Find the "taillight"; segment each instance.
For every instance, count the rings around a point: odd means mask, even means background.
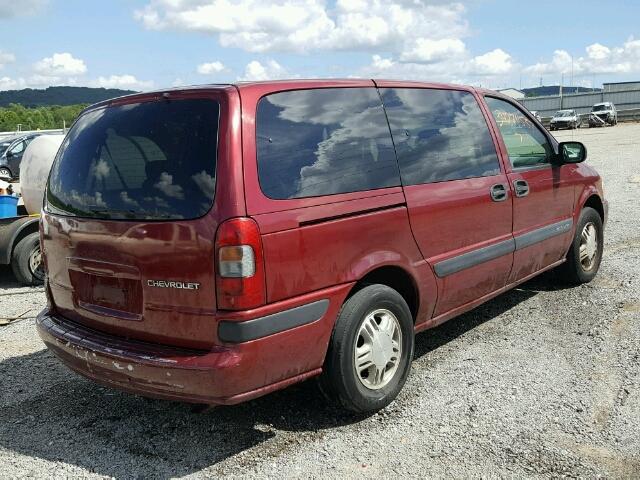
[[[263,305],[266,301],[264,264],[262,244],[258,224],[250,218],[233,218],[222,223],[219,227],[216,235],[215,248],[217,305],[219,309],[239,310],[253,308]]]

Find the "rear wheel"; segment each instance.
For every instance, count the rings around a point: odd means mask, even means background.
[[[597,274],[601,261],[603,249],[603,229],[602,220],[597,211],[589,207],[585,207],[581,212],[572,244],[566,258],[566,262],[560,267],[559,272],[563,280],[572,284],[580,284],[590,282]]]
[[[41,285],[44,281],[44,270],[38,232],[34,232],[25,237],[15,246],[12,257],[11,266],[17,280],[24,285]]]
[[[330,343],[322,374],[319,380],[321,390],[331,402],[357,413],[373,412],[382,409],[394,400],[402,388],[410,371],[414,347],[413,319],[407,303],[398,292],[384,285],[377,284],[368,286],[358,291],[345,302],[337,320]]]

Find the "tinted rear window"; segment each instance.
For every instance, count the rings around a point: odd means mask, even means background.
[[[331,88],[325,89],[290,91],[270,95],[260,100],[257,112],[257,158],[260,186],[266,196],[275,199],[286,199],[334,194],[383,188],[400,184],[398,168],[387,123],[378,93],[374,88]]]
[[[410,185],[495,175],[501,173],[495,147],[484,117],[474,96],[468,92],[430,89],[394,88],[384,88],[381,92],[396,148],[403,184]]]
[[[112,219],[192,219],[203,215],[211,208],[214,196],[219,112],[219,104],[213,100],[190,99],[129,104],[90,111],[81,116],[67,135],[52,169],[48,185],[47,208],[54,213]]]

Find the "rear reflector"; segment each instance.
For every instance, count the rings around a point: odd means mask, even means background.
[[[252,308],[263,305],[266,300],[264,264],[262,244],[258,224],[250,218],[234,218],[223,223],[219,226],[216,236],[215,252],[216,258],[216,286],[217,304],[219,309],[238,310]]]

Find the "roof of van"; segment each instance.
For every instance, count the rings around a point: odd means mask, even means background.
[[[346,79],[332,78],[318,79],[286,79],[263,81],[241,81],[230,83],[192,85],[171,87],[126,95],[99,102],[89,106],[86,110],[90,110],[99,107],[106,106],[112,103],[117,103],[125,99],[139,96],[160,95],[165,93],[195,90],[220,89],[236,88],[240,90],[263,89],[267,87],[276,87],[276,89],[292,89],[308,87],[358,87],[371,86],[373,82],[380,87],[401,87],[410,88],[423,87],[452,89],[471,91],[475,90],[481,93],[489,93],[503,97],[501,93],[486,89],[457,84],[413,81],[406,80],[351,78]]]

